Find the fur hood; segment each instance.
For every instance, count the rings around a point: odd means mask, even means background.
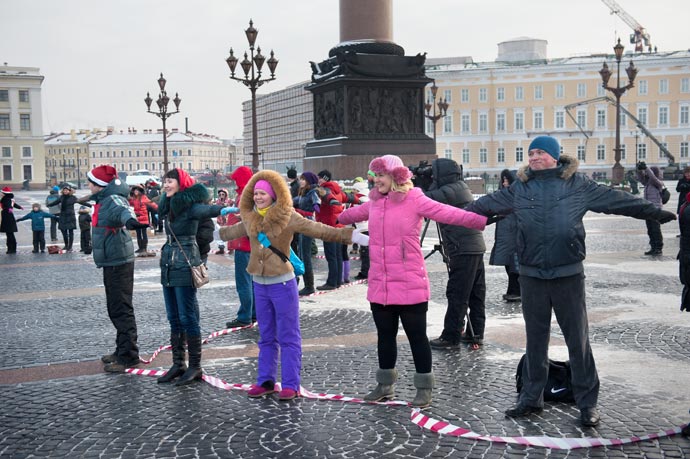
[[[260,232],[264,232],[269,236],[279,234],[288,226],[291,216],[295,212],[293,207],[291,194],[285,181],[279,173],[271,170],[263,170],[253,175],[242,193],[239,206],[241,218],[245,222],[247,230],[248,236],[255,236]],[[270,183],[276,195],[276,199],[263,218],[258,213],[254,211],[254,186],[258,180],[265,180]]]
[[[570,179],[578,170],[579,166],[579,162],[577,158],[567,155],[561,155],[558,161],[557,167],[559,170],[559,176],[564,180]],[[518,170],[517,175],[518,179],[522,182],[526,182],[534,177],[534,171],[530,170],[528,165],[524,165]]]
[[[163,215],[170,213],[173,217],[182,213],[191,207],[194,203],[206,203],[210,198],[208,191],[204,185],[200,184],[196,184],[176,193],[172,198],[168,198],[166,194],[163,193],[160,200],[160,210]]]

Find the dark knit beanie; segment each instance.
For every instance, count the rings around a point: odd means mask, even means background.
[[[528,148],[528,151],[535,149],[539,149],[544,151],[554,158],[554,159],[558,160],[560,156],[560,146],[558,142],[555,138],[548,136],[538,136],[531,142]]]

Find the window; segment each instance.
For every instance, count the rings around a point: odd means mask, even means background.
[[[516,112],[515,115],[515,131],[524,131],[524,113],[522,112]]]
[[[625,160],[626,158],[626,146],[625,144],[621,144],[620,147],[621,160]]]
[[[487,102],[488,97],[487,94],[487,89],[485,88],[480,88],[479,91],[479,102]]]
[[[479,115],[479,132],[484,133],[488,132],[488,115],[485,113],[483,113]]]
[[[668,113],[669,107],[667,106],[661,106],[660,108],[659,106],[658,121],[658,125],[661,126],[667,126],[668,124]]]
[[[470,133],[470,115],[468,114],[462,114],[461,117],[461,131],[466,134]]]
[[[444,152],[444,158],[448,159],[452,159],[452,149],[445,149]]]
[[[542,100],[543,98],[543,86],[541,85],[536,85],[534,88],[534,99],[537,100]]]
[[[3,165],[2,168],[2,179],[5,181],[9,181],[13,180],[12,175],[12,166],[10,165]]]
[[[577,148],[577,159],[582,162],[586,162],[586,146],[584,145],[578,145]]]
[[[516,147],[515,154],[517,164],[524,161],[524,151],[523,147]]]
[[[134,164],[130,163],[128,165],[128,170],[131,171],[133,170],[133,165]]]
[[[535,111],[533,115],[533,121],[534,129],[537,130],[542,130],[543,128],[543,112],[539,111]]]
[[[132,158],[130,157],[132,157],[132,152],[130,149],[128,152],[128,157]]]
[[[646,144],[642,143],[641,143],[637,145],[637,159],[640,160],[646,160],[647,158],[647,148]]]
[[[0,130],[10,130],[10,115],[8,114],[0,114]]]
[[[662,148],[659,148],[658,154],[658,158],[661,159],[665,158]],[[664,149],[668,150],[668,145],[666,142],[662,142],[661,145]]]
[[[559,110],[555,111],[555,128],[558,129],[564,129],[565,127],[565,114],[563,110]]]
[[[648,81],[646,80],[640,80],[637,82],[638,88],[638,95],[647,95],[648,93]]]
[[[9,94],[7,89],[0,89],[0,102],[8,102],[9,100]]]
[[[485,164],[486,164],[488,160],[488,156],[487,149],[485,148],[480,148],[479,154],[480,158],[480,163]]]
[[[23,176],[24,180],[33,180],[32,165],[28,165],[23,165]]]
[[[4,158],[11,158],[12,156],[12,151],[11,147],[7,146],[3,146],[1,150],[1,157]]]
[[[597,124],[596,122],[597,127],[602,129],[606,128],[606,109],[597,109]]]
[[[429,119],[427,119],[426,122],[425,128],[425,132],[428,134],[430,134],[434,132],[434,123]]]
[[[683,93],[689,93],[690,91],[690,78],[685,77],[687,78],[681,78],[680,87],[680,92]]]
[[[605,152],[605,145],[601,144],[597,145],[597,161],[605,161],[606,157]]]
[[[600,97],[605,96],[605,93],[606,91],[603,85],[596,84],[597,91],[596,93],[597,97]]]
[[[443,133],[446,134],[451,134],[452,132],[452,115],[448,115],[443,118]],[[191,150],[189,150],[190,155],[191,154]]]
[[[443,96],[446,102],[450,104],[451,102],[452,104],[452,91],[450,90],[444,90],[444,94]]]
[[[688,158],[689,156],[689,143],[687,142],[681,142],[680,145],[680,157],[683,158]]]
[[[136,157],[140,157],[140,151],[138,150],[136,150]]]
[[[23,146],[22,149],[22,158],[31,158],[32,156],[32,147],[30,146]]]
[[[564,85],[562,84],[557,84],[555,88],[555,98],[559,99],[563,99],[564,97]]]
[[[524,100],[524,88],[521,86],[517,86],[515,89],[515,99],[516,101],[520,101]]]
[[[667,79],[660,79],[659,82],[659,94],[668,94],[669,90],[669,80]]]
[[[31,125],[30,114],[20,114],[20,130],[27,130],[25,131],[31,130]]]
[[[120,151],[120,156],[121,158],[124,157],[124,151]],[[113,152],[113,157],[115,157],[115,152]]]
[[[19,102],[23,102],[28,103],[29,101],[29,91],[27,90],[20,90],[18,91],[19,95]]]
[[[505,113],[497,113],[496,118],[496,130],[499,132],[503,132],[506,130],[505,121]]]
[[[587,88],[585,83],[578,83],[577,86],[577,97],[579,98],[583,98],[587,96]]]
[[[586,110],[582,109],[583,110],[578,110],[576,115],[577,123],[580,127],[580,128],[585,129],[587,128],[587,121]]]
[[[627,119],[625,113],[621,110],[619,118],[619,123],[620,127],[625,127],[627,123]]]
[[[469,89],[463,88],[465,89],[461,89],[461,102],[464,103],[468,103],[470,99],[469,94]]]
[[[637,113],[637,117],[641,124],[646,125],[647,123],[647,114],[648,112],[647,107],[638,107]]]
[[[685,125],[689,124],[690,120],[690,106],[686,105],[680,106],[679,121],[680,125]]]
[[[501,87],[498,87],[496,97],[497,97],[497,101],[505,101],[505,88]]]
[[[188,156],[192,156],[192,150],[190,149],[188,149]]]
[[[497,162],[500,163],[505,163],[505,148],[501,147],[500,146],[497,150]]]
[[[462,161],[464,164],[468,164],[470,161],[470,150],[466,148],[462,150]]]

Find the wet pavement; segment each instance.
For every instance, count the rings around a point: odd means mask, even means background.
[[[1,240],[0,271],[5,281],[0,297],[2,316],[0,323],[0,400],[0,457],[460,457],[483,458],[514,457],[690,457],[690,440],[679,435],[618,446],[595,447],[567,451],[440,435],[411,423],[409,408],[301,398],[290,402],[250,399],[240,390],[225,391],[202,382],[182,388],[157,384],[153,377],[103,374],[98,357],[112,351],[115,334],[106,313],[101,273],[88,256],[76,252],[62,255],[32,254],[30,225],[20,222],[19,254],[4,255],[4,235]],[[484,346],[479,350],[433,351],[436,384],[433,404],[424,414],[480,434],[509,437],[530,436],[621,439],[669,430],[690,421],[690,314],[679,312],[680,285],[677,278],[677,224],[664,225],[664,256],[653,259],[641,254],[648,248],[644,221],[589,213],[585,220],[587,231],[587,295],[592,343],[601,381],[600,401],[601,425],[594,429],[579,426],[577,408],[567,404],[547,404],[543,413],[528,420],[507,420],[502,412],[515,402],[514,373],[524,349],[524,332],[520,304],[501,301],[508,280],[502,267],[487,266],[487,326]],[[360,397],[373,387],[377,365],[376,338],[363,284],[303,299],[301,303],[303,346],[302,386],[313,392]],[[159,282],[158,258],[136,258],[134,300],[142,354],[146,357],[167,341],[168,329]],[[204,372],[232,384],[252,384],[256,375],[257,329],[245,329],[214,338],[203,349]],[[238,301],[234,288],[232,256],[210,255],[211,285],[199,291],[202,332],[208,335],[235,317]],[[445,306],[446,269],[437,253],[428,260],[432,289],[428,335],[433,339],[441,333]],[[406,339],[400,331],[396,400],[411,400],[414,396],[412,359]],[[553,322],[550,357],[561,360],[568,358],[559,328]],[[32,199],[43,201],[44,193],[16,193],[20,204],[29,206]],[[146,368],[166,369],[171,359],[166,351]],[[325,280],[326,262],[315,258],[318,286]],[[435,234],[430,234],[424,244],[426,251],[432,250]],[[494,237],[491,226],[485,233],[489,248]],[[163,238],[152,237],[150,247],[159,248]],[[359,271],[359,262],[354,260],[352,277]]]

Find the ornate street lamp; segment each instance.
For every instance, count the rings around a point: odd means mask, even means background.
[[[239,63],[244,73],[244,77],[235,77],[235,70],[239,59],[235,57],[232,47],[229,52],[229,57],[225,60],[231,71],[230,78],[240,82],[249,88],[251,92],[252,115],[252,169],[255,173],[259,168],[259,157],[257,131],[256,102],[256,90],[263,84],[276,79],[274,73],[279,60],[275,58],[273,50],[271,50],[268,60],[261,54],[260,46],[254,53],[256,39],[259,31],[253,27],[253,21],[249,20],[249,28],[245,32],[249,45],[250,54],[244,53],[244,59]],[[261,78],[264,62],[269,66],[270,78]]]
[[[616,99],[616,135],[614,153],[615,163],[612,169],[612,186],[619,186],[623,180],[624,169],[620,162],[621,156],[620,133],[620,100],[622,96],[626,91],[634,86],[634,81],[638,71],[631,60],[629,66],[625,69],[629,80],[628,84],[622,87],[620,85],[620,66],[623,54],[624,47],[618,38],[618,43],[613,47],[617,64],[617,81],[615,87],[609,86],[608,84],[612,74],[605,61],[599,72],[603,81],[602,86],[607,90],[613,93]]]
[[[443,117],[447,116],[447,110],[449,106],[446,99],[439,98],[437,103],[436,98],[438,89],[434,80],[430,89],[432,96],[432,100],[427,99],[427,101],[425,104],[426,118],[432,121],[433,125],[434,137],[434,143],[436,143],[436,122]],[[439,112],[437,115],[436,109],[438,105]]]
[[[147,112],[156,115],[162,120],[163,126],[163,155],[164,173],[165,175],[168,171],[167,136],[166,121],[169,117],[179,112],[179,107],[181,100],[176,92],[176,94],[173,100],[175,106],[175,112],[168,112],[168,104],[170,100],[165,89],[166,81],[162,73],[158,81],[160,92],[156,103],[158,107],[158,111],[150,111],[152,100],[149,93],[147,91],[147,96],[144,100],[147,106]]]

